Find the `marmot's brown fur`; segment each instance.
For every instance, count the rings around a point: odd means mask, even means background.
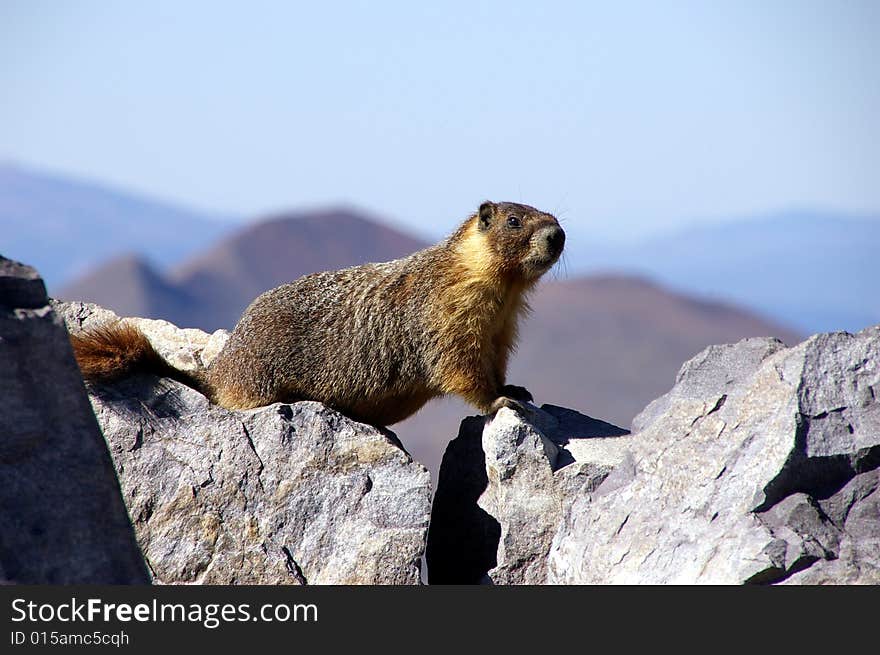
[[[247,308],[218,357],[201,373],[179,372],[160,357],[138,329],[118,323],[71,336],[76,357],[85,379],[106,381],[134,371],[148,371],[174,378],[204,393],[213,402],[230,409],[246,409],[284,401],[317,400],[353,418],[376,425],[391,425],[417,412],[430,398],[455,393],[485,413],[506,406],[521,408],[520,401],[532,400],[524,388],[506,385],[506,367],[517,336],[517,321],[527,307],[525,296],[541,276],[559,259],[566,236],[553,216],[522,204],[486,202],[445,241],[401,259],[309,275],[263,293]]]

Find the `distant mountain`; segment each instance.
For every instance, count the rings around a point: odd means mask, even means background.
[[[684,230],[629,246],[611,248],[573,239],[568,243],[568,263],[577,272],[616,271],[645,275],[678,290],[742,304],[778,321],[808,333],[839,330],[855,331],[880,322],[880,263],[880,216],[855,217],[830,213],[806,212],[787,212],[748,220]]]
[[[58,297],[97,303],[105,307],[111,308],[120,315],[162,318],[169,320],[183,318],[195,307],[201,304],[201,299],[193,297],[169,282],[144,259],[136,255],[125,255],[113,259],[64,288]]]
[[[0,249],[5,256],[36,266],[46,280],[50,293],[122,252],[136,251],[163,267],[175,263],[229,231],[234,225],[215,216],[187,210],[137,195],[108,188],[104,186],[31,170],[16,165],[0,163]]]
[[[210,331],[221,327],[231,329],[249,303],[262,292],[309,273],[340,268],[373,261],[386,261],[404,256],[426,246],[424,242],[357,212],[341,209],[279,215],[257,222],[238,231],[165,275],[161,274],[142,259],[129,256],[115,259],[58,291],[57,297],[70,300],[90,300],[122,314],[167,319],[182,327],[196,327]]]
[[[174,269],[169,276],[175,287],[192,297],[200,299],[202,310],[188,317],[191,326],[209,329],[234,326],[242,312],[255,297],[264,291],[309,273],[340,268],[370,262],[380,262],[398,258],[424,248],[427,244],[380,221],[351,210],[338,209],[277,215],[257,222],[224,239],[219,243]]]
[[[620,276],[593,276],[541,283],[531,302],[533,311],[523,325],[517,353],[512,359],[508,378],[511,383],[525,386],[535,395],[535,401],[573,407],[585,413],[628,428],[633,417],[652,400],[670,389],[682,363],[710,344],[735,342],[747,337],[775,336],[790,345],[799,342],[802,336],[735,306],[688,297],[639,278]],[[447,441],[456,434],[461,417],[476,412],[458,399],[446,399],[429,403],[420,413],[393,428],[416,458],[436,473]]]

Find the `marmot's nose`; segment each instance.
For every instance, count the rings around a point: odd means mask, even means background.
[[[546,231],[545,236],[550,251],[554,254],[560,254],[563,248],[565,241],[565,234],[561,227],[555,226]]]

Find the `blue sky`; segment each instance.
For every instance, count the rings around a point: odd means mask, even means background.
[[[873,213],[880,205],[880,2],[447,2],[434,4],[405,2],[57,2],[0,0],[0,158],[102,181],[197,208],[250,217],[278,209],[340,203],[354,204],[436,236],[448,230],[485,198],[522,201],[558,213],[569,228],[611,239],[643,235],[698,221],[709,221],[795,207]]]

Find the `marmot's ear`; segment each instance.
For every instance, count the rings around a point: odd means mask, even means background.
[[[479,223],[481,228],[488,228],[490,225],[495,212],[495,204],[489,201],[481,203],[479,210]]]

